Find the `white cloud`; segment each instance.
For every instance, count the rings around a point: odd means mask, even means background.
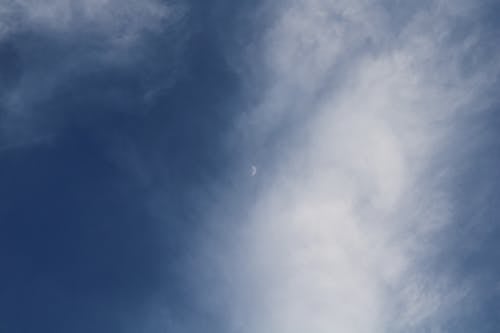
[[[183,21],[188,9],[185,1],[137,0],[10,0],[0,2],[0,47],[11,47],[18,63],[18,77],[8,86],[0,88],[0,146],[20,146],[37,142],[32,137],[53,136],[50,119],[56,112],[49,110],[39,111],[40,105],[51,98],[57,91],[66,86],[65,82],[107,69],[140,73],[139,67],[152,71],[151,54],[161,52],[164,63],[154,65],[158,72],[162,71],[171,76],[163,78],[161,84],[155,83],[144,87],[144,101],[151,99],[151,91],[166,89],[174,80],[173,75],[180,62],[180,54],[188,37]],[[148,37],[162,35],[161,45],[153,45]]]
[[[453,276],[434,273],[435,254],[440,248],[434,237],[453,222],[453,207],[447,188],[446,175],[453,167],[444,167],[442,154],[453,137],[457,116],[482,108],[481,94],[498,72],[498,59],[472,70],[472,75],[463,75],[460,60],[471,52],[477,36],[470,32],[458,42],[450,42],[449,38],[466,2],[436,1],[415,11],[408,23],[394,32],[393,16],[377,1],[290,0],[280,2],[274,21],[254,48],[261,57],[251,63],[262,67],[256,82],[264,83],[259,103],[237,126],[239,132],[244,131],[246,152],[258,154],[272,135],[279,137],[278,157],[268,155],[269,165],[261,165],[256,199],[242,193],[241,214],[228,216],[224,209],[216,209],[215,220],[233,220],[218,230],[228,242],[209,240],[203,249],[205,261],[211,251],[219,254],[207,265],[219,281],[219,300],[207,302],[229,316],[234,330],[240,332],[283,333],[306,332],[374,332],[409,331],[444,327],[448,317],[460,314],[458,306],[470,287],[456,282]],[[278,134],[281,124],[291,119],[301,120]],[[229,190],[231,196],[242,192],[241,188]]]
[[[23,0],[11,0],[0,5],[0,15],[2,22],[0,29],[3,35],[24,31],[36,30],[51,33],[74,34],[93,33],[102,38],[106,38],[117,44],[127,44],[137,39],[142,33],[161,30],[165,24],[177,20],[183,9],[179,6],[175,6],[158,0],[137,1],[133,0],[118,1],[114,0],[51,0],[47,1]]]

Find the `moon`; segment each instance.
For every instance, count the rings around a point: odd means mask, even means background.
[[[251,168],[251,175],[252,177],[256,175],[257,173],[257,169],[255,165],[252,165]]]

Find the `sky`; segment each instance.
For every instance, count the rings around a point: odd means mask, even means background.
[[[0,332],[101,333],[304,333],[500,332],[500,119],[500,3],[495,0],[348,0],[45,0],[0,0]]]

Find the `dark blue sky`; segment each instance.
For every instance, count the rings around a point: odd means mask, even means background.
[[[287,1],[272,4],[265,1],[147,1],[142,5],[131,0],[123,2],[111,0],[95,14],[76,14],[65,9],[45,19],[36,15],[35,3],[13,0],[8,5],[0,4],[0,110],[0,331],[9,333],[126,332],[250,332],[254,327],[280,329],[280,324],[239,324],[227,307],[210,306],[217,298],[248,315],[245,320],[260,321],[258,306],[231,289],[238,277],[218,280],[220,274],[213,274],[210,262],[198,270],[191,266],[198,262],[200,238],[228,227],[225,222],[237,227],[252,214],[256,190],[266,199],[267,188],[278,189],[289,177],[279,178],[281,156],[302,156],[294,161],[319,161],[313,149],[300,146],[302,137],[322,133],[310,119],[318,106],[311,99],[326,101],[325,92],[333,86],[338,92],[356,80],[356,69],[363,59],[381,57],[418,33],[410,25],[418,14],[432,12],[432,1],[412,9],[390,1],[384,2],[384,14],[376,18],[403,32],[382,38],[367,33],[366,41],[346,32],[353,44],[346,43],[341,69],[314,66],[337,54],[320,48],[337,42],[319,38],[309,44],[308,26],[290,29],[290,41],[284,37],[279,17],[286,12]],[[458,86],[474,75],[483,78],[476,94],[460,107],[478,111],[450,117],[450,126],[435,125],[449,121],[445,117],[429,122],[432,134],[452,127],[455,133],[429,165],[439,165],[438,175],[445,174],[448,203],[453,206],[452,222],[429,238],[431,279],[442,276],[476,286],[456,307],[464,307],[467,314],[446,307],[445,332],[498,332],[500,328],[500,246],[497,241],[500,234],[500,152],[498,82],[499,5],[487,1],[469,15],[450,14],[442,19],[452,32],[442,38],[437,63],[452,57],[448,49],[467,44],[469,34],[479,36],[456,60],[460,78],[451,75],[429,100],[436,105],[455,92],[441,87]],[[239,181],[256,162],[261,180]],[[171,16],[160,16],[154,6],[177,8]],[[240,257],[227,258],[229,270],[240,270]],[[224,290],[208,300],[200,290]],[[281,109],[290,110],[291,116],[265,116]],[[310,105],[311,112],[295,114],[296,106]],[[233,288],[253,290],[245,278]],[[46,8],[57,8],[65,1],[51,0]],[[436,322],[406,326],[416,331]],[[77,0],[74,6],[93,6],[91,1]],[[324,51],[328,56],[309,59],[309,55]],[[348,28],[363,23],[339,20]],[[234,237],[223,230],[215,239]],[[371,194],[358,194],[365,205]],[[307,173],[298,167],[298,174],[309,180]],[[288,47],[300,38],[302,47]],[[308,2],[303,2],[305,16],[309,15]],[[305,187],[304,193],[315,192],[314,187]],[[347,127],[355,141],[357,131]],[[277,241],[288,245],[287,235]],[[199,270],[206,273],[195,283]],[[319,165],[312,175],[325,171]],[[269,221],[280,219],[270,212]],[[442,181],[431,174],[426,179]],[[291,194],[297,185],[288,185]]]
[[[194,3],[184,23],[190,31],[179,41],[162,33],[147,36],[145,43],[124,52],[136,53],[136,59],[123,66],[103,62],[92,55],[109,46],[94,36],[54,36],[33,30],[22,31],[0,43],[0,69],[4,94],[17,85],[24,85],[33,97],[27,100],[30,115],[14,115],[6,145],[1,154],[0,256],[2,265],[0,327],[4,332],[140,332],[140,327],[127,328],[128,321],[141,321],[151,302],[170,307],[178,317],[194,316],[196,321],[209,320],[190,305],[189,292],[183,289],[178,262],[189,243],[190,230],[197,227],[199,219],[190,202],[196,186],[223,174],[228,153],[220,142],[235,113],[228,106],[238,93],[239,81],[222,54],[224,37],[221,33],[238,12],[236,8],[220,8]],[[162,217],[153,213],[149,199],[161,195]],[[60,77],[51,77],[73,63],[77,66]],[[182,42],[182,55],[173,54],[178,46]],[[49,92],[44,92],[45,84],[53,84]],[[124,57],[119,50],[115,57]]]

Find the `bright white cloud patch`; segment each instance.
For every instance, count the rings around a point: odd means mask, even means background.
[[[208,250],[221,253],[215,261],[223,284],[217,304],[230,315],[233,328],[239,332],[260,333],[403,332],[444,328],[448,319],[459,315],[459,305],[471,286],[455,282],[452,276],[434,273],[435,254],[440,245],[434,237],[453,221],[454,210],[447,191],[446,175],[453,167],[444,167],[442,153],[455,134],[453,130],[458,116],[481,109],[480,94],[498,72],[498,59],[471,69],[465,76],[461,62],[479,41],[474,29],[461,31],[462,37],[455,39],[456,23],[479,8],[470,3],[438,1],[411,10],[402,23],[398,21],[397,13],[388,11],[380,1],[351,1],[298,0],[281,2],[273,23],[256,47],[261,57],[251,63],[261,67],[256,81],[263,85],[259,103],[237,128],[247,128],[247,151],[260,152],[270,136],[278,137],[278,155],[268,156],[274,171],[259,175],[262,182],[255,198],[242,194],[241,224],[222,233],[231,240],[223,245],[207,245]],[[224,219],[224,213],[217,212],[217,221]],[[282,124],[291,120],[292,124],[283,130]]]

